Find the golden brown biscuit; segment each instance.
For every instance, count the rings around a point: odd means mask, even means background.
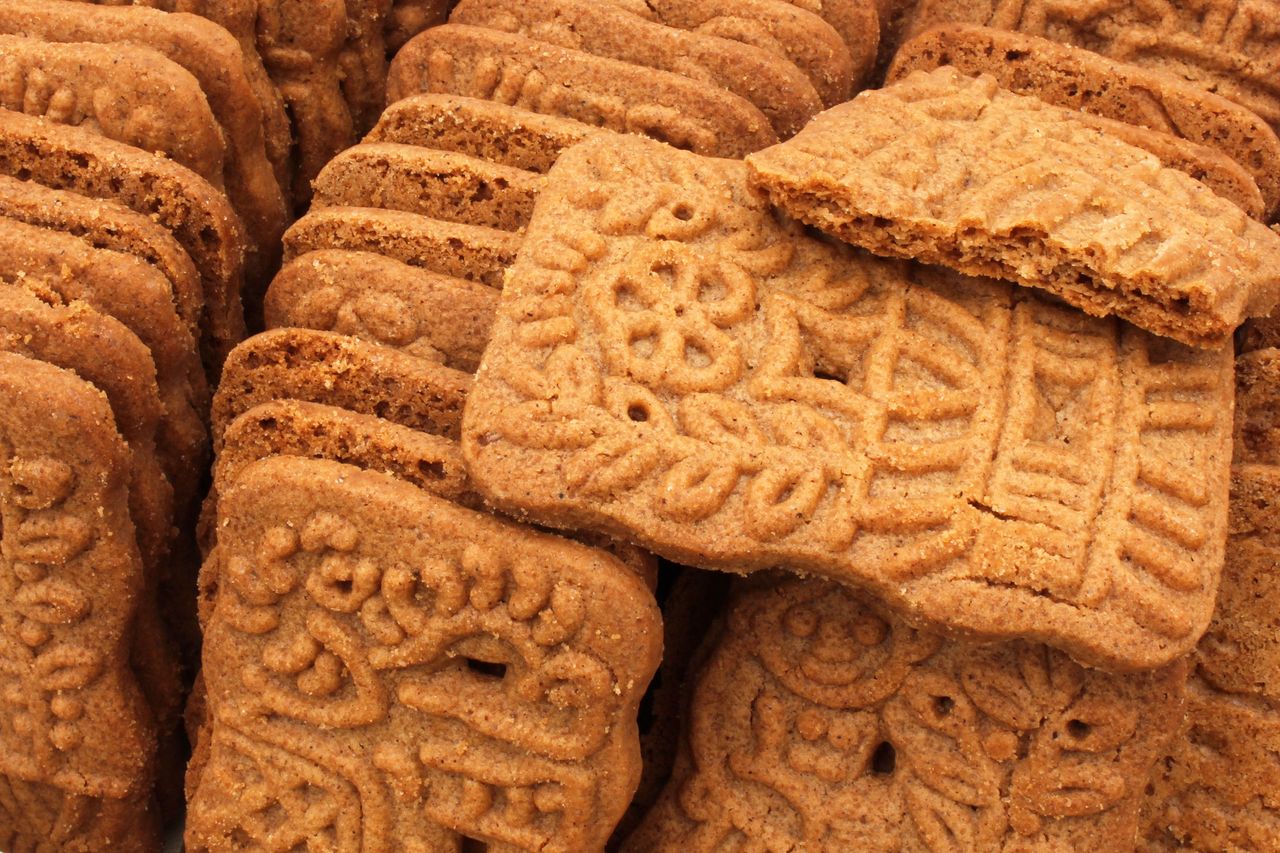
[[[219,503],[219,546],[224,567],[203,655],[212,730],[209,751],[188,816],[185,842],[191,851],[223,849],[233,837],[253,843],[297,839],[343,849],[457,850],[463,836],[512,850],[571,851],[601,848],[640,776],[635,709],[661,654],[660,619],[651,595],[629,569],[600,551],[463,509],[389,477],[332,462],[275,457],[247,466]]]
[[[128,513],[129,451],[116,431],[107,398],[71,373],[22,357],[0,352],[0,496],[8,593],[0,598],[4,619],[2,715],[0,730],[0,842],[6,849],[141,850],[158,848],[158,826],[150,803],[154,778],[155,734],[145,702],[129,669],[129,637],[144,577]]]
[[[1121,323],[1088,317],[1028,289],[880,259],[812,236],[773,212],[738,162],[697,157],[638,137],[587,141],[565,152],[549,174],[516,264],[508,272],[497,320],[465,412],[462,442],[470,473],[490,502],[552,526],[607,531],[677,562],[743,573],[780,565],[866,589],[914,621],[983,640],[1020,637],[1056,645],[1086,663],[1130,670],[1161,665],[1193,648],[1210,617],[1225,537],[1233,352],[1185,347]]]
[[[793,579],[740,585],[729,606],[728,623],[698,676],[677,767],[658,804],[622,849],[638,853],[737,849],[939,853],[943,851],[1036,851],[1040,853],[1132,850],[1146,776],[1180,723],[1187,668],[1183,660],[1154,671],[1119,675],[1084,668],[1056,650],[1023,641],[976,647],[922,633],[830,583]]]
[[[0,174],[120,203],[166,227],[188,254],[199,270],[204,299],[201,348],[207,373],[215,378],[228,351],[244,336],[244,318],[239,295],[243,284],[243,237],[239,220],[221,193],[190,171],[165,160],[76,128],[57,126],[12,111],[0,110]]]
[[[1116,315],[1155,333],[1197,346],[1220,347],[1247,316],[1267,315],[1280,297],[1280,236],[1182,172],[1164,168],[1156,157],[1080,123],[1071,111],[999,89],[993,77],[968,78],[948,66],[930,73],[920,72],[824,113],[793,139],[749,158],[753,177],[788,214],[875,253],[946,265],[966,274],[996,276],[1043,289],[1096,316]]]
[[[325,249],[342,249],[379,254],[425,270],[501,289],[504,272],[514,261],[522,240],[520,235],[495,229],[437,220],[406,212],[371,208],[334,207],[310,212],[292,226],[285,236],[285,260],[290,261],[305,253]]]
[[[265,303],[266,328],[300,327],[351,335],[460,370],[474,372],[487,343],[499,296],[498,291],[486,286],[421,270],[390,258],[366,252],[322,250],[300,256],[284,266],[268,290]]]
[[[886,77],[890,83],[913,72],[949,64],[968,75],[993,74],[1003,89],[1038,97],[1053,104],[1145,127],[1220,150],[1247,170],[1261,192],[1268,218],[1275,215],[1280,204],[1280,139],[1266,123],[1247,108],[1170,75],[1110,59],[1093,52],[1033,36],[984,27],[958,24],[940,27],[921,34],[900,48]]]
[[[570,118],[610,130],[645,134],[703,154],[738,157],[772,143],[777,139],[766,117],[747,101],[726,91],[700,85],[680,75],[637,66],[486,29],[450,24],[425,31],[404,47],[392,63],[388,81],[388,103],[419,93],[444,93],[492,100],[542,113]]]
[[[518,232],[527,222],[542,181],[539,175],[458,153],[390,143],[363,143],[345,151],[323,168],[315,183],[313,205],[316,209],[335,206],[364,207],[401,210],[440,220]]]
[[[452,23],[487,27],[621,61],[680,74],[707,85],[723,87],[756,105],[769,119],[779,139],[789,138],[822,109],[822,101],[808,79],[792,62],[752,45],[651,22],[612,5],[591,0],[556,0],[540,3],[524,3],[519,0],[463,0],[449,16]]]

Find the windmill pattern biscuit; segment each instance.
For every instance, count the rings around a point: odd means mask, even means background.
[[[1003,89],[1035,96],[1050,103],[1141,126],[1221,150],[1249,172],[1261,192],[1268,214],[1274,215],[1280,203],[1280,139],[1262,119],[1237,103],[1166,74],[1111,60],[1090,51],[1023,34],[969,25],[950,25],[929,30],[899,48],[886,77],[891,83],[915,71],[950,65],[968,75],[993,74]]]
[[[149,796],[154,738],[143,701],[130,670],[127,637],[144,578],[127,509],[129,451],[117,433],[106,398],[69,372],[15,355],[0,352],[0,510],[4,532],[0,548],[0,704],[0,835],[36,844],[50,837],[70,845],[78,839],[58,837],[66,831],[80,835],[79,842],[124,843],[148,836],[147,826],[115,826],[110,814]],[[100,811],[108,825],[98,826],[92,817]]]
[[[696,152],[720,156],[739,156],[777,142],[767,118],[747,101],[718,88],[702,85],[680,75],[633,65],[492,30],[455,24],[429,29],[406,45],[392,62],[387,85],[387,99],[390,103],[416,93],[443,93],[487,99],[536,112],[564,117],[618,132],[646,134]]]
[[[921,853],[1131,850],[1147,771],[1179,724],[1186,667],[1182,662],[1148,673],[1120,675],[1085,669],[1055,650],[1024,642],[974,648],[913,630],[827,583],[794,579],[741,592],[731,606],[727,629],[698,678],[680,762],[659,803],[623,849],[628,851],[813,850]]]
[[[1230,449],[1231,352],[1193,349],[1047,302],[1030,290],[897,264],[809,237],[797,226],[775,218],[739,162],[699,158],[637,137],[586,142],[565,153],[551,172],[508,283],[464,418],[462,443],[471,474],[490,501],[552,526],[606,531],[681,563],[745,572],[781,564],[867,588],[912,618],[987,639],[1023,636],[1062,647],[1083,661],[1122,668],[1157,666],[1191,649],[1208,621],[1222,558]]]
[[[924,0],[917,5],[910,24],[913,33],[940,23],[964,22],[1017,31],[1089,49],[1117,60],[1162,71],[1196,83],[1245,106],[1280,130],[1280,5],[1256,0],[1168,0],[1150,3],[1111,0]]]
[[[326,249],[341,249],[379,254],[417,268],[501,289],[505,271],[514,261],[522,241],[520,234],[487,227],[437,220],[409,212],[359,207],[334,207],[313,210],[297,221],[285,235],[285,261],[290,261],[306,253]]]
[[[211,752],[193,801],[187,831],[188,850],[225,849],[230,840],[284,850],[302,842],[346,850],[458,850],[461,835],[513,850],[563,851],[600,849],[635,787],[639,771],[635,709],[660,656],[660,619],[650,594],[629,570],[601,552],[462,509],[390,478],[329,462],[274,458],[247,467],[220,504],[223,578],[207,635],[204,675],[212,721]]]
[[[748,157],[755,179],[769,190],[772,201],[791,215],[874,252],[946,265],[971,275],[993,275],[1044,289],[1096,316],[1116,315],[1156,333],[1195,345],[1220,346],[1245,317],[1266,315],[1280,296],[1280,236],[1184,173],[1162,167],[1158,158],[1081,124],[1070,111],[1002,90],[989,75],[971,79],[946,66],[930,73],[918,72],[885,89],[867,93],[820,116],[792,140]]]

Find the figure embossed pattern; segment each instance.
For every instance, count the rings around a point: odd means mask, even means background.
[[[552,525],[610,530],[680,562],[744,572],[783,564],[868,588],[911,615],[987,638],[1026,636],[1065,648],[1082,659],[1123,667],[1159,665],[1190,649],[1209,619],[1221,561],[1230,435],[1231,353],[1193,350],[1148,335],[1125,324],[1091,319],[1023,289],[900,265],[812,238],[777,216],[748,188],[744,167],[628,138],[587,142],[566,153],[554,169],[507,286],[464,421],[464,450],[473,477],[491,500]]]
[[[635,710],[660,656],[661,625],[652,597],[635,574],[606,554],[463,509],[396,480],[335,462],[273,457],[247,466],[219,502],[220,587],[206,634],[204,669],[213,727],[211,755],[191,805],[188,849],[427,851],[452,849],[465,835],[505,849],[559,851],[598,849],[624,810],[640,774]]]
[[[917,32],[937,23],[962,20],[1002,29],[1019,31],[1079,46],[1121,61],[1167,71],[1200,84],[1253,110],[1275,126],[1280,126],[1280,6],[1271,0],[1154,0],[1145,3],[1122,0],[922,0],[911,27]]]
[[[661,798],[624,849],[632,851],[839,850],[924,852],[1119,850],[1134,837],[1146,771],[1177,726],[1186,667],[1181,663],[1139,675],[1112,675],[1081,667],[1059,652],[1023,641],[975,648],[920,632],[872,609],[833,583],[792,579],[750,585],[736,595],[725,630],[699,676],[678,765]]]

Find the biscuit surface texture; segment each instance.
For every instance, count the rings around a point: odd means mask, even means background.
[[[699,674],[678,765],[661,799],[623,849],[628,851],[809,850],[929,853],[1027,851],[1131,850],[1147,771],[1177,727],[1187,667],[1181,662],[1150,673],[1115,675],[1081,667],[1059,652],[1024,642],[974,647],[920,633],[825,582],[792,580],[738,592],[730,606],[727,626]]]
[[[476,483],[495,504],[557,527],[605,530],[684,564],[746,572],[781,564],[868,588],[914,619],[989,639],[1024,636],[1061,646],[1082,660],[1122,667],[1155,666],[1191,649],[1208,620],[1222,559],[1230,449],[1231,350],[1192,349],[1049,302],[1031,290],[887,261],[813,237],[773,212],[739,163],[701,158],[638,138],[586,142],[566,152],[552,170],[506,287],[463,422],[464,453]]]
[[[186,839],[191,850],[223,849],[232,838],[261,843],[306,839],[346,850],[456,850],[461,835],[513,850],[573,851],[600,848],[633,792],[640,769],[634,711],[660,655],[660,620],[651,595],[629,569],[600,552],[461,508],[387,477],[335,463],[276,457],[249,465],[219,502],[222,581],[208,629],[204,673],[212,722],[211,751],[192,804]]]
[[[946,66],[929,73],[921,72],[822,114],[793,139],[750,157],[753,176],[788,213],[873,252],[946,265],[968,274],[990,275],[1045,289],[1093,315],[1117,315],[1153,332],[1195,345],[1219,346],[1246,317],[1266,315],[1280,296],[1280,236],[1181,171],[1164,168],[1156,157],[1082,124],[1071,111],[1000,89],[989,74],[971,79]]]

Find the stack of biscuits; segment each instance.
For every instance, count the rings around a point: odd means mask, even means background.
[[[196,851],[893,851],[1033,853],[1280,850],[1280,323],[1268,319],[1280,298],[1280,9],[1268,0],[1054,3],[1032,0],[5,0],[0,13],[0,395],[0,850],[157,851],[166,832]]]

